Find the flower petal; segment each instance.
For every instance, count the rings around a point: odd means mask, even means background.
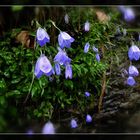
[[[131,76],[130,75],[127,79],[127,84],[131,86],[135,85],[136,82],[135,81],[133,77]]]
[[[131,65],[130,67],[129,65],[129,75],[132,76],[138,76],[139,75],[139,71],[138,70],[135,66]]]

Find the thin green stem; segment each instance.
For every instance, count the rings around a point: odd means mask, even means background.
[[[40,50],[41,56],[42,54],[42,50]]]
[[[140,32],[140,29],[139,29],[133,28],[135,29],[127,29],[127,32]]]
[[[61,30],[56,26],[55,22],[54,22],[51,20],[48,21],[51,22],[55,28],[59,30],[61,33]]]
[[[39,21],[35,21],[36,23],[36,27],[38,27],[38,28],[42,26],[37,22]]]
[[[30,94],[34,80],[35,76],[33,71],[33,74],[31,84],[29,90],[29,91],[24,102],[24,105],[26,103]]]

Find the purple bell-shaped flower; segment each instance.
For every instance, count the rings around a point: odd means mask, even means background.
[[[124,18],[124,19],[126,22],[130,22],[134,20],[135,18],[135,14],[132,8],[123,6],[120,6],[118,7],[122,14],[123,14]]]
[[[135,85],[135,83],[136,83],[134,78],[131,76],[130,75],[127,79],[127,84],[131,86]]]
[[[97,61],[100,62],[100,56],[98,52],[96,55],[97,56],[95,56]]]
[[[55,64],[56,63],[59,63],[61,65],[66,65],[66,64],[71,62],[71,59],[67,56],[66,52],[65,52],[60,48],[59,47],[59,51],[56,55],[54,59]]]
[[[85,92],[85,96],[88,97],[90,96],[90,93],[89,92]]]
[[[86,116],[86,122],[88,123],[92,122],[92,118],[88,113]]]
[[[45,30],[46,29],[42,29],[41,27],[39,27],[36,34],[37,43],[42,47],[43,46],[48,42],[50,42],[50,38],[48,34]]]
[[[70,124],[71,126],[71,128],[76,128],[78,125],[76,120],[74,119],[72,119]]]
[[[66,24],[70,23],[69,22],[69,18],[68,14],[65,14],[64,19]]]
[[[87,33],[90,29],[90,24],[87,20],[84,25],[84,29]]]
[[[97,49],[94,45],[93,48],[92,48],[95,53],[96,53],[100,52],[98,50],[98,47]]]
[[[84,47],[84,53],[87,53],[89,50],[90,45],[89,42],[87,42]]]
[[[129,75],[134,77],[139,75],[139,71],[138,70],[135,66],[131,65],[130,67],[129,65]]]
[[[60,65],[59,63],[55,63],[55,71],[57,75],[60,75],[61,74],[61,70]]]
[[[68,63],[67,65],[66,63],[65,72],[65,78],[68,79],[68,78],[72,79],[72,66]]]
[[[53,124],[49,121],[49,122],[46,123],[43,128],[42,131],[43,134],[55,134],[55,128]]]
[[[63,50],[64,47],[69,48],[71,47],[71,43],[74,42],[75,39],[68,34],[69,33],[64,32],[62,32],[62,30],[58,36],[58,41],[59,45]]]
[[[35,66],[35,70],[34,73],[37,78],[39,78],[44,74],[47,76],[51,76],[49,75],[53,74],[53,69],[51,64],[47,57],[43,54],[38,58],[38,59]]]
[[[137,60],[135,61],[139,60],[140,56],[140,50],[136,45],[132,45],[129,49],[128,54],[129,59],[132,60]]]

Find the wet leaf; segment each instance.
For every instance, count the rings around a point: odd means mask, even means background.
[[[27,31],[22,31],[19,33],[18,34],[16,37],[17,44],[18,43],[20,43],[24,46],[28,48],[34,48],[35,42],[35,40],[33,36],[30,36],[29,32]]]
[[[100,10],[97,10],[96,13],[97,17],[99,21],[104,23],[109,21],[110,19],[110,17],[104,12]]]

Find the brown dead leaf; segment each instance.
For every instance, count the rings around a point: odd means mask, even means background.
[[[110,18],[104,11],[98,10],[96,12],[97,17],[99,21],[104,23],[109,21],[110,19]]]
[[[35,42],[35,41],[34,37],[30,36],[28,31],[22,31],[16,35],[16,42],[19,43],[20,43],[27,48],[34,48]]]

